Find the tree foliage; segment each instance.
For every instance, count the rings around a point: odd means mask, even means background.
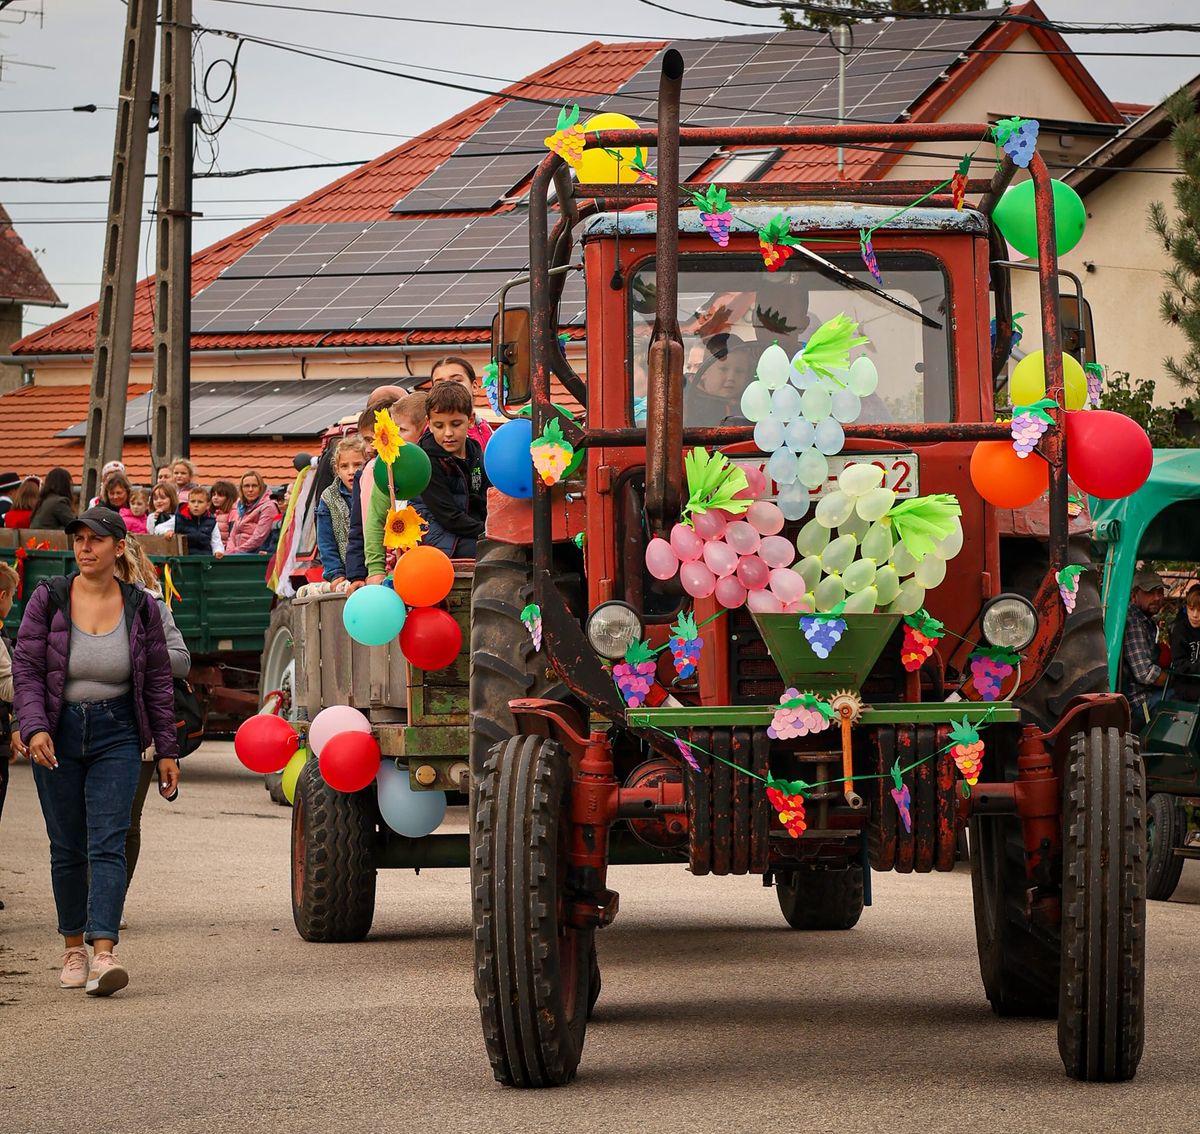
[[[1163,360],[1163,367],[1187,390],[1200,393],[1200,121],[1192,95],[1184,88],[1166,100],[1165,109],[1173,128],[1171,138],[1182,174],[1173,181],[1173,194],[1177,213],[1172,217],[1161,202],[1151,203],[1149,214],[1150,225],[1173,262],[1163,274],[1168,285],[1160,296],[1160,313],[1165,322],[1179,327],[1190,344],[1181,358],[1169,357]]]
[[[842,10],[870,10],[879,14],[875,18],[884,19],[893,13],[916,12],[938,15],[948,15],[983,10],[987,5],[988,0],[822,0],[822,7],[838,11],[820,12],[808,12],[797,10],[784,10],[781,14],[781,21],[788,29],[825,30],[845,24],[855,24],[861,22],[865,17],[843,15]]]
[[[1100,408],[1122,413],[1137,421],[1146,431],[1154,448],[1190,448],[1200,444],[1196,423],[1200,418],[1200,399],[1192,398],[1182,403],[1172,403],[1168,407],[1154,403],[1156,384],[1152,379],[1133,379],[1127,371],[1108,371],[1101,394]]]

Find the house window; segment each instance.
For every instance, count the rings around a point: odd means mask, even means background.
[[[741,150],[731,153],[724,162],[706,179],[712,183],[748,182],[753,181],[761,177],[780,155],[781,150],[777,148],[753,150]]]

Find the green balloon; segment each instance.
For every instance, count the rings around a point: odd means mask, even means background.
[[[406,443],[400,447],[399,453],[391,468],[396,500],[409,500],[421,494],[428,485],[431,477],[431,463],[428,455],[420,445],[415,443]],[[378,459],[374,466],[374,478],[376,486],[386,493],[389,489],[387,466]]]
[[[560,479],[565,479],[573,474],[581,466],[586,454],[584,448],[577,449],[572,459],[566,467]],[[576,420],[575,416],[571,411],[556,403],[552,403],[552,407],[561,418],[572,421]],[[517,416],[532,416],[532,407],[527,405],[517,412]]]
[[[298,779],[304,765],[309,758],[309,752],[307,748],[302,747],[295,752],[282,772],[281,788],[285,797],[289,803],[293,803]]]
[[[1008,189],[997,204],[992,217],[1001,233],[1011,246],[1027,256],[1036,258],[1038,253],[1034,187],[1033,180],[1026,180]],[[1053,180],[1052,185],[1054,205],[1056,248],[1060,256],[1074,248],[1082,237],[1086,224],[1086,210],[1080,196],[1063,181]]]

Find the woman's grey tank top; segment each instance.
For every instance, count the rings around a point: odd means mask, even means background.
[[[124,616],[112,631],[102,635],[90,635],[73,623],[64,694],[65,701],[74,703],[99,701],[117,698],[128,694],[131,689],[131,663],[128,632]]]

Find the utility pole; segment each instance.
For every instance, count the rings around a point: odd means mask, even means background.
[[[162,0],[162,31],[159,98],[159,206],[156,217],[157,233],[156,246],[154,364],[153,368],[151,460],[155,471],[178,456],[189,456],[191,264],[193,128],[199,114],[191,107],[192,0]]]
[[[97,316],[92,379],[85,443],[83,501],[98,494],[100,469],[107,460],[120,458],[123,446],[140,230],[151,101],[158,0],[127,0],[127,19],[120,80],[105,249]]]
[[[839,27],[838,68],[838,120],[840,126],[845,123],[845,79],[846,57],[848,25],[842,23]],[[845,154],[844,146],[837,146],[837,170],[839,178],[844,178]]]

